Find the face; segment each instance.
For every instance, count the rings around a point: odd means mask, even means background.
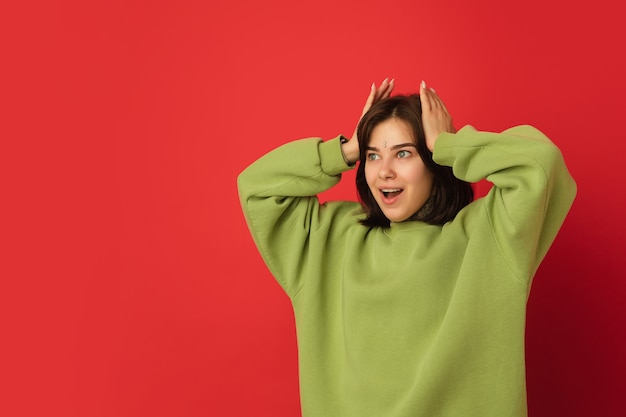
[[[383,213],[392,222],[400,222],[409,218],[421,208],[430,196],[433,182],[433,175],[424,164],[416,148],[414,139],[409,125],[401,119],[392,118],[379,123],[372,131],[366,154],[365,165],[365,177],[371,192]]]

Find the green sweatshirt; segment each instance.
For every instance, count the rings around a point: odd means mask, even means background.
[[[238,181],[241,202],[250,231],[265,262],[292,302],[297,327],[302,415],[306,417],[487,417],[526,416],[526,402],[524,341],[526,306],[531,280],[556,235],[574,199],[576,188],[558,149],[542,133],[530,126],[518,126],[500,134],[480,132],[468,125],[455,134],[443,133],[437,140],[433,154],[436,163],[452,167],[456,177],[473,183],[485,178],[494,185],[488,194],[467,206],[451,221],[440,227],[417,221],[393,223],[389,229],[365,227],[357,222],[364,214],[357,202],[319,202],[315,195],[335,185],[343,172],[351,168],[343,161],[339,137],[325,142],[318,138],[303,139],[280,147],[255,162],[240,175]]]

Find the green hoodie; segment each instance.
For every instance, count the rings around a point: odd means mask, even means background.
[[[329,202],[321,205],[315,195],[337,184],[343,171],[350,169],[342,157],[339,137],[325,142],[318,138],[303,139],[282,146],[256,161],[239,176],[238,183],[241,202],[248,226],[265,262],[292,302],[297,327],[302,415],[306,417],[487,417],[526,416],[524,337],[527,299],[532,278],[554,239],[574,199],[577,190],[557,147],[536,128],[521,125],[499,134],[477,131],[468,125],[455,134],[442,133],[436,142],[433,157],[438,164],[452,167],[456,177],[473,183],[485,178],[494,184],[489,193],[461,210],[454,220],[441,226],[415,221],[393,223],[389,229],[366,227],[357,222],[365,215],[357,202]]]

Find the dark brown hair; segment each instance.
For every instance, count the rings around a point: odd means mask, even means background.
[[[433,184],[430,198],[421,209],[407,220],[418,220],[431,224],[441,225],[453,219],[459,211],[473,200],[474,193],[470,184],[455,177],[450,167],[439,165],[432,160],[432,152],[427,148],[425,136],[422,124],[422,112],[420,98],[418,94],[395,96],[379,101],[364,115],[359,124],[357,130],[360,152],[360,161],[356,176],[356,184],[359,198],[367,216],[361,223],[368,226],[390,227],[390,222],[382,212],[370,190],[365,177],[365,169],[367,149],[371,134],[375,126],[384,121],[393,118],[401,119],[410,126],[418,153],[426,166],[433,174]]]

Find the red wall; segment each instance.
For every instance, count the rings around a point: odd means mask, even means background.
[[[624,245],[623,132],[626,88],[623,46],[626,35],[617,0],[599,0],[592,3],[534,0],[513,3],[500,1],[297,2],[289,1],[122,1],[26,2],[3,7],[0,35],[3,60],[1,128],[3,201],[1,283],[2,350],[0,416],[299,416],[295,331],[290,304],[266,269],[249,236],[237,200],[235,177],[248,163],[275,146],[300,137],[351,133],[371,82],[395,76],[398,92],[414,92],[423,78],[442,95],[458,126],[469,123],[482,130],[500,130],[522,122],[538,126],[560,146],[580,189],[570,215],[535,279],[528,315],[528,391],[531,416],[626,416],[625,393]],[[346,181],[323,198],[354,198],[351,174]]]

